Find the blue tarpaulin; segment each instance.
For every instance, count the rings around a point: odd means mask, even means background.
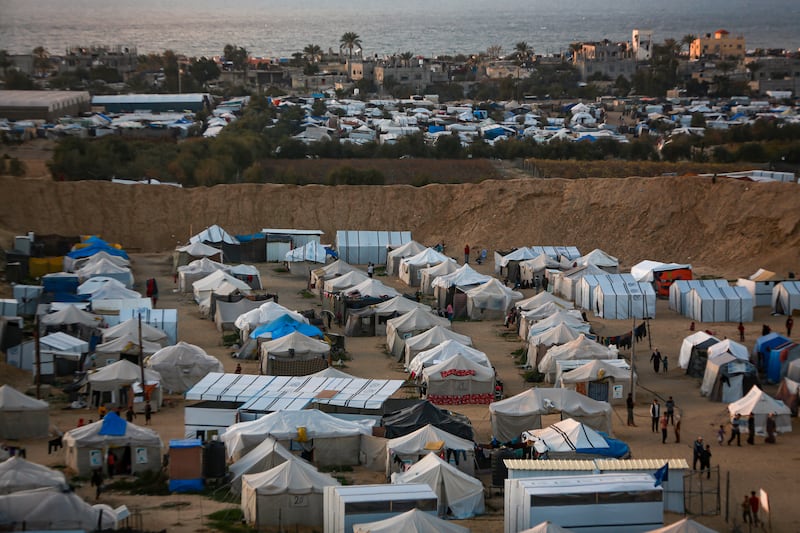
[[[110,255],[124,257],[122,258],[128,259],[128,255],[125,251],[118,249],[106,244],[105,245],[93,244],[92,245],[69,252],[67,256],[74,259],[88,257],[90,257],[102,251],[104,251]]]
[[[64,293],[73,294],[77,292],[77,289],[80,283],[79,277],[76,275],[68,275],[61,274],[57,275],[46,275],[42,277],[42,283],[44,292],[55,293]]]
[[[261,336],[269,336],[273,339],[277,339],[290,334],[295,331],[310,337],[322,337],[323,333],[319,328],[294,320],[288,315],[283,315],[268,324],[257,327],[250,335],[250,339],[255,339]]]
[[[169,488],[170,492],[184,493],[187,492],[198,492],[203,490],[204,486],[202,477],[197,479],[169,479]]]
[[[630,451],[629,446],[622,441],[615,439],[609,437],[606,433],[598,431],[599,434],[602,435],[608,444],[608,448],[576,448],[575,452],[589,454],[606,456],[614,458],[623,458],[629,455]]]
[[[187,448],[202,447],[202,440],[197,438],[188,438],[186,439],[171,439],[169,442],[169,448]]]
[[[115,412],[110,412],[103,417],[103,422],[98,435],[117,436],[123,436],[126,434],[127,424],[126,420],[122,419]]]

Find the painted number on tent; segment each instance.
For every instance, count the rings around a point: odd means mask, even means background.
[[[293,507],[308,507],[308,499],[306,495],[292,495],[291,506]]]

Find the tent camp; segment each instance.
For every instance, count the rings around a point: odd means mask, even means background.
[[[0,521],[8,530],[45,531],[65,530],[82,531],[106,531],[116,529],[118,525],[116,513],[108,506],[103,504],[89,505],[74,492],[51,487],[20,491],[0,496]]]
[[[437,251],[431,248],[427,248],[422,251],[412,256],[402,259],[400,263],[400,270],[399,275],[400,279],[408,285],[413,287],[421,285],[421,270],[438,265],[445,262],[454,262],[452,259]]]
[[[629,274],[611,274],[606,276],[598,276],[598,285],[594,288],[593,309],[596,316],[606,319],[621,320],[636,318],[654,318],[656,311],[656,294],[651,284],[634,281]]]
[[[102,342],[108,342],[121,337],[130,336],[135,336],[138,340],[139,332],[139,320],[132,318],[119,323],[115,326],[101,330],[102,338]],[[166,345],[168,338],[165,332],[142,321],[141,328],[141,336],[142,340],[162,345]]]
[[[470,346],[463,344],[456,340],[448,339],[430,349],[419,352],[408,365],[408,371],[419,378],[424,368],[439,364],[457,355],[462,355],[468,359],[481,365],[487,368],[492,368],[491,363],[485,353]]]
[[[246,474],[252,474],[267,471],[279,465],[288,460],[295,458],[296,456],[273,438],[267,437],[259,444],[248,453],[229,466],[231,489],[236,493],[241,493],[242,483],[242,476]]]
[[[421,401],[412,406],[384,416],[381,423],[385,431],[386,438],[391,439],[409,434],[427,425],[431,425],[460,438],[472,441],[474,437],[472,425],[467,417],[438,407],[427,401]]]
[[[583,333],[579,337],[574,340],[561,345],[551,347],[546,353],[539,363],[538,368],[539,372],[548,376],[552,383],[556,369],[556,361],[561,360],[588,359],[616,359],[618,356],[618,350],[612,346],[606,346],[588,338]]]
[[[398,358],[405,352],[405,339],[419,334],[438,325],[449,329],[452,325],[447,318],[441,317],[421,309],[415,309],[403,315],[387,321],[387,345],[391,353]]]
[[[798,416],[798,408],[800,405],[800,382],[784,377],[775,396],[776,400],[782,401],[790,410],[792,416]]]
[[[687,264],[665,263],[649,260],[645,260],[631,267],[631,274],[636,281],[643,282],[652,283],[657,296],[664,298],[668,298],[671,284],[675,281],[680,279],[689,280],[693,278],[691,265]]]
[[[483,489],[482,483],[477,479],[462,472],[433,453],[429,453],[421,460],[404,472],[391,474],[391,483],[396,484],[423,483],[431,487],[438,497],[439,505],[439,515],[443,517],[447,516],[457,519],[466,519],[484,513],[485,509]]]
[[[759,383],[758,374],[755,366],[746,359],[739,359],[727,352],[714,357],[710,356],[710,350],[720,344],[716,344],[709,348],[709,356],[700,390],[701,394],[713,401],[718,401],[728,403],[733,402],[743,397],[748,390]]]
[[[178,267],[178,285],[179,291],[183,293],[192,291],[194,282],[198,281],[219,270],[225,271],[230,270],[228,266],[205,257],[195,260],[184,266]]]
[[[438,277],[450,274],[459,268],[457,262],[448,260],[434,266],[420,270],[420,290],[423,294],[432,295],[434,292],[433,282]]]
[[[571,390],[534,388],[509,398],[490,404],[489,408],[494,438],[502,442],[508,442],[519,437],[523,431],[541,428],[541,415],[561,413],[562,418],[573,418],[595,429],[608,434],[612,433],[612,407],[606,402],[599,402]]]
[[[323,267],[317,268],[310,273],[310,288],[318,288],[319,292],[322,293],[324,283],[326,280],[334,278],[353,271],[359,270],[342,260],[340,259]]]
[[[528,338],[525,367],[530,368],[537,367],[548,350],[553,346],[562,345],[577,339],[583,333],[571,328],[567,323],[559,323],[559,324]]]
[[[9,385],[1,385],[0,390],[0,439],[19,439],[38,438],[47,436],[49,428],[49,404],[45,401],[32,398],[18,391]]]
[[[258,528],[267,527],[289,527],[294,526],[323,527],[323,488],[327,486],[339,486],[339,482],[328,474],[321,473],[312,465],[300,459],[292,458],[265,472],[242,475],[241,504],[245,522]]]
[[[428,350],[437,346],[448,340],[453,340],[465,346],[472,346],[472,341],[470,337],[455,332],[445,327],[437,325],[430,329],[419,334],[405,339],[405,347],[404,351],[405,357],[405,368],[409,369],[412,360],[421,352]]]
[[[470,529],[442,519],[418,509],[414,508],[406,512],[383,520],[372,522],[353,524],[353,533],[426,533],[430,532],[445,533],[469,533]]]
[[[791,315],[793,311],[800,308],[800,281],[784,281],[773,287],[771,302],[772,308],[772,312],[787,315]]]
[[[483,404],[490,404],[494,398],[495,374],[493,369],[475,361],[462,353],[458,353],[446,360],[423,369],[422,374],[422,381],[428,401],[440,405]]]
[[[101,420],[66,432],[63,437],[66,465],[79,476],[89,476],[93,468],[103,468],[107,463],[107,454],[113,452],[117,458],[116,468],[126,470],[133,474],[146,471],[160,470],[162,466],[162,440],[156,431],[127,422],[111,411]]]
[[[386,274],[391,276],[400,274],[400,263],[405,258],[411,257],[421,252],[426,249],[424,245],[412,240],[392,249],[387,252],[386,269]]]
[[[208,354],[198,346],[181,341],[176,345],[163,348],[148,358],[147,366],[160,374],[162,387],[174,393],[184,393],[210,372],[224,372],[222,363],[215,357]]]
[[[420,308],[426,311],[430,311],[430,307],[400,295],[385,301],[359,309],[349,311],[346,327],[344,332],[346,336],[382,336],[386,334],[386,320],[408,313],[416,308]]]
[[[446,457],[454,456],[455,463],[459,470],[473,476],[475,470],[474,443],[451,434],[432,425],[427,425],[409,434],[388,440],[386,444],[387,454],[387,474],[406,469],[418,461],[420,457],[430,452],[445,453]]]
[[[480,320],[501,319],[505,317],[514,302],[523,299],[522,293],[510,289],[497,279],[493,278],[488,281],[478,286],[466,291],[467,301],[467,317],[472,320]]]
[[[307,375],[321,370],[327,367],[331,346],[324,342],[307,336],[298,330],[287,335],[261,344],[260,349],[260,373],[268,375]]]
[[[708,348],[711,346],[720,342],[717,338],[703,331],[700,331],[688,336],[683,340],[679,354],[679,364],[680,368],[686,369],[686,373],[693,377],[702,377],[705,372],[706,363],[708,358]]]
[[[18,456],[13,456],[0,464],[0,494],[8,494],[20,491],[49,487],[59,488],[63,490],[68,488],[65,475],[61,472],[36,463],[30,462]]]
[[[560,421],[546,428],[527,431],[522,434],[522,442],[531,443],[538,453],[542,454],[546,453],[549,459],[576,459],[589,456],[622,459],[630,457],[630,449],[624,442],[611,438],[573,419],[569,418]]]
[[[141,383],[142,369],[137,365],[125,359],[121,359],[98,370],[89,374],[87,378],[90,392],[100,392],[100,403],[105,404],[112,404],[124,407],[132,403],[136,412],[144,412],[144,401],[135,400],[130,403],[129,388],[136,383]],[[162,404],[163,396],[161,385],[161,375],[153,369],[145,368],[143,372],[149,398],[153,411],[157,411]]]
[[[359,465],[359,456],[361,435],[371,435],[373,421],[350,421],[335,417],[315,409],[295,411],[277,411],[266,415],[256,420],[231,425],[220,437],[224,441],[229,458],[242,457],[269,436],[290,447],[300,447],[313,455],[313,462],[321,467],[333,465]]]
[[[646,533],[718,533],[717,530],[712,529],[705,526],[688,518],[685,518],[670,525],[665,526],[661,528],[650,530]]]
[[[755,418],[755,434],[761,436],[766,435],[766,422],[769,414],[775,414],[776,428],[778,433],[792,432],[791,411],[784,403],[771,397],[757,386],[753,386],[745,396],[727,405],[731,417],[739,413],[743,418],[753,414]],[[743,433],[748,432],[745,424],[740,428]]]
[[[621,367],[602,360],[591,360],[571,370],[562,373],[556,377],[556,386],[573,390],[599,401],[606,401],[613,405],[620,405],[624,403],[628,393],[632,392],[630,368]]]

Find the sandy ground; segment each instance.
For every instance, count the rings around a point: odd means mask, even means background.
[[[800,455],[800,433],[781,435],[776,445],[767,445],[758,437],[755,446],[716,446],[716,428],[727,420],[726,405],[709,401],[699,395],[699,380],[688,377],[677,366],[677,356],[681,341],[688,333],[689,320],[667,309],[667,301],[658,301],[656,318],[651,323],[651,335],[636,347],[636,365],[640,375],[636,413],[638,428],[625,426],[625,407],[615,408],[614,436],[628,442],[635,458],[663,458],[682,457],[691,461],[691,441],[700,434],[712,445],[712,465],[720,465],[722,482],[721,515],[695,518],[700,522],[721,531],[730,531],[740,512],[738,504],[745,493],[764,487],[771,497],[773,531],[800,531],[800,513],[793,510],[795,489],[800,488],[795,474]],[[213,323],[201,318],[191,297],[176,292],[171,273],[171,258],[166,254],[137,254],[133,256],[134,273],[141,286],[148,277],[157,277],[160,290],[159,307],[179,309],[179,339],[201,346],[221,360],[228,371],[234,371],[237,361],[232,359]],[[143,497],[110,492],[103,494],[100,501],[114,505],[125,504],[136,512],[144,529],[177,532],[210,531],[207,515],[216,510],[233,506],[194,496]],[[506,333],[501,322],[455,322],[452,329],[471,336],[476,347],[488,354],[504,383],[509,396],[527,389],[510,353],[523,346],[519,339]],[[402,370],[384,351],[383,338],[347,338],[347,349],[352,359],[344,370],[358,376],[380,378],[404,378]],[[651,433],[647,409],[654,396],[664,399],[673,395],[683,416],[682,443],[675,443],[672,432],[667,444],[661,444],[660,434]],[[305,286],[305,280],[275,271],[277,265],[261,264],[260,268],[268,291],[279,294],[281,304],[294,309],[319,308],[319,299],[303,299],[300,292]],[[163,410],[153,416],[153,426],[165,441],[183,437],[183,399],[172,395]],[[487,490],[487,515],[463,523],[477,532],[502,532],[502,495]],[[457,409],[472,419],[480,441],[488,442],[491,432],[487,406],[466,406]],[[776,331],[783,331],[783,317],[771,317],[766,308],[757,308],[755,322],[746,325],[747,343],[751,344],[760,333],[762,324],[768,324]],[[64,464],[63,450],[48,456],[45,440],[24,443],[30,460],[53,466]],[[62,410],[62,403],[51,410],[51,421],[64,431],[74,427],[79,418],[95,418],[94,412]],[[598,320],[589,315],[595,331],[602,335],[621,334],[630,330],[631,322]],[[655,375],[648,361],[654,346],[670,359],[670,372]],[[701,324],[702,329],[709,329],[719,337],[737,338],[736,324]],[[349,476],[355,482],[376,481],[376,474],[357,470]],[[382,281],[406,292],[411,292],[399,279],[382,277]],[[244,373],[257,373],[257,362],[243,361]],[[0,377],[1,382],[13,381],[21,386],[19,373]],[[88,485],[78,491],[91,501],[94,493]],[[730,475],[730,502],[726,499],[725,480]],[[491,273],[491,264],[476,267],[486,273]],[[729,521],[724,520],[727,503],[731,506]],[[666,523],[682,518],[667,514]],[[776,385],[764,387],[770,393],[776,392]],[[523,291],[527,298],[533,291]],[[490,482],[487,474],[482,481]]]

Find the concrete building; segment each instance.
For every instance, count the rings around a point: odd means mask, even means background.
[[[16,120],[34,119],[50,121],[54,121],[63,116],[76,116],[83,112],[88,112],[91,108],[91,97],[89,93],[84,91],[24,91],[0,90],[0,117]]]
[[[59,73],[72,72],[79,69],[89,70],[93,68],[104,67],[115,69],[124,78],[137,71],[138,61],[137,47],[124,45],[104,46],[93,45],[84,47],[78,46],[67,49],[59,65]]]
[[[632,40],[631,40],[633,56],[636,61],[648,61],[652,58],[653,36],[653,30],[646,30],[634,29],[632,32]]]
[[[399,84],[409,86],[415,89],[418,94],[427,86],[434,83],[448,83],[449,75],[441,64],[431,62],[425,59],[413,59],[407,62],[391,60],[380,62],[374,67],[374,80],[377,85],[384,86],[390,79]]]
[[[581,47],[573,56],[573,63],[579,72],[583,81],[598,75],[614,80],[621,75],[629,80],[637,69],[637,62],[628,43],[615,43],[605,40],[601,42],[589,43],[582,43]]]
[[[754,57],[745,59],[745,63],[750,73],[749,87],[754,92],[760,95],[765,95],[769,91],[791,91],[794,96],[800,95],[800,59],[793,57]]]
[[[713,57],[721,59],[740,59],[744,58],[746,50],[745,45],[745,40],[743,36],[733,37],[727,30],[719,29],[713,35],[708,33],[703,37],[698,38],[693,41],[690,46],[690,59],[695,60],[705,57]]]

